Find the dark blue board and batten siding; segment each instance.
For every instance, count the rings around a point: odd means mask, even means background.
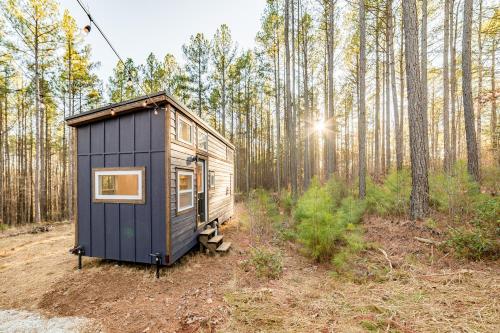
[[[78,220],[77,244],[85,248],[85,255],[89,256],[133,262],[152,263],[151,253],[160,252],[165,259],[166,251],[166,222],[165,161],[165,112],[159,112],[156,116],[150,109],[115,117],[77,127],[77,152]],[[145,167],[145,204],[92,203],[92,169],[106,167]]]

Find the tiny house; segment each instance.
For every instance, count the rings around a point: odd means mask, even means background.
[[[234,199],[234,146],[213,128],[166,92],[154,94],[107,106],[66,118],[67,124],[73,128],[74,180],[76,208],[73,216],[75,223],[75,247],[82,255],[122,261],[168,265],[173,263],[202,241],[205,246],[209,236],[214,250],[226,251],[230,245],[222,240],[222,235],[217,235],[217,226],[233,217]]]

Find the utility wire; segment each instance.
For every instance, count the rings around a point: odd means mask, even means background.
[[[76,0],[82,9],[88,17],[92,25],[93,24],[97,28],[99,32],[112,50],[115,54],[126,70],[129,77],[129,81],[132,76],[130,70],[126,65],[122,58],[115,48],[107,37],[97,23],[92,17],[90,13],[83,5],[80,0]],[[138,84],[139,87],[147,98],[147,99],[152,101],[155,106],[156,110],[160,108],[157,103],[152,100],[150,96],[144,89],[141,85],[142,84]]]

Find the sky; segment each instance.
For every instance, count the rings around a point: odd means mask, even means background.
[[[246,49],[254,47],[256,34],[259,29],[261,20],[265,5],[265,0],[89,0],[82,0],[83,5],[90,11],[91,15],[106,35],[123,59],[131,57],[137,65],[143,63],[150,52],[154,52],[158,58],[162,58],[167,53],[172,53],[179,62],[183,64],[182,45],[188,42],[191,35],[202,32],[208,39],[212,38],[217,28],[224,23],[228,25],[232,33],[233,40],[237,42],[240,49]],[[118,59],[94,26],[89,35],[85,37],[85,42],[92,47],[92,61],[101,63],[97,73],[106,84]],[[76,0],[60,0],[61,14],[66,8],[75,19],[78,25],[83,28],[89,21],[85,13],[78,4]]]

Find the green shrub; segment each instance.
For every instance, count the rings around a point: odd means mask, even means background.
[[[500,182],[497,180],[500,179],[500,168],[496,164],[491,166],[486,166],[481,169],[481,184],[484,189],[484,191],[495,195],[498,195],[500,191]]]
[[[493,238],[482,230],[478,228],[470,230],[460,227],[462,228],[452,229],[450,233],[450,237],[446,243],[453,248],[458,256],[461,257],[473,260],[477,260],[485,258],[489,258],[496,259],[500,258],[500,245],[497,238]]]
[[[290,191],[281,191],[281,193],[279,193],[279,204],[286,214],[290,215],[291,214],[294,203],[293,198]]]
[[[457,228],[450,228],[448,238],[447,245],[454,249],[457,256],[473,260],[485,258],[498,258],[500,249],[499,241],[500,233],[500,225],[498,216],[500,216],[500,201],[498,197],[487,194],[481,193],[479,184],[472,179],[467,172],[466,165],[462,162],[458,162],[450,175],[441,172],[430,175],[430,197],[431,205],[437,210],[451,216],[453,221],[461,225]]]
[[[283,261],[281,253],[278,251],[274,251],[268,250],[264,248],[254,248],[251,253],[250,263],[255,269],[257,276],[272,279],[276,279],[280,277],[283,271]]]
[[[473,199],[476,195],[480,194],[480,188],[478,184],[472,180],[467,171],[464,163],[458,162],[453,169],[450,175],[443,172],[432,173],[429,178],[430,190],[430,203],[432,207],[441,212],[450,214],[453,217],[460,216],[462,219],[464,215],[469,215],[474,212],[474,207],[471,198]]]
[[[331,260],[335,265],[345,262],[345,257],[361,248],[363,244],[358,225],[364,213],[366,205],[363,201],[356,200],[352,196],[345,198],[346,193],[345,186],[337,180],[333,179],[323,186],[314,178],[309,188],[298,201],[295,211],[295,218],[297,222],[297,239],[302,243],[307,254],[318,261],[326,261]]]
[[[392,215],[402,215],[407,214],[409,207],[409,199],[411,191],[411,178],[409,170],[405,169],[400,171],[392,171],[387,177],[382,185],[375,184],[371,179],[367,179],[367,192],[366,196],[367,208],[370,213],[374,213],[381,216]]]

